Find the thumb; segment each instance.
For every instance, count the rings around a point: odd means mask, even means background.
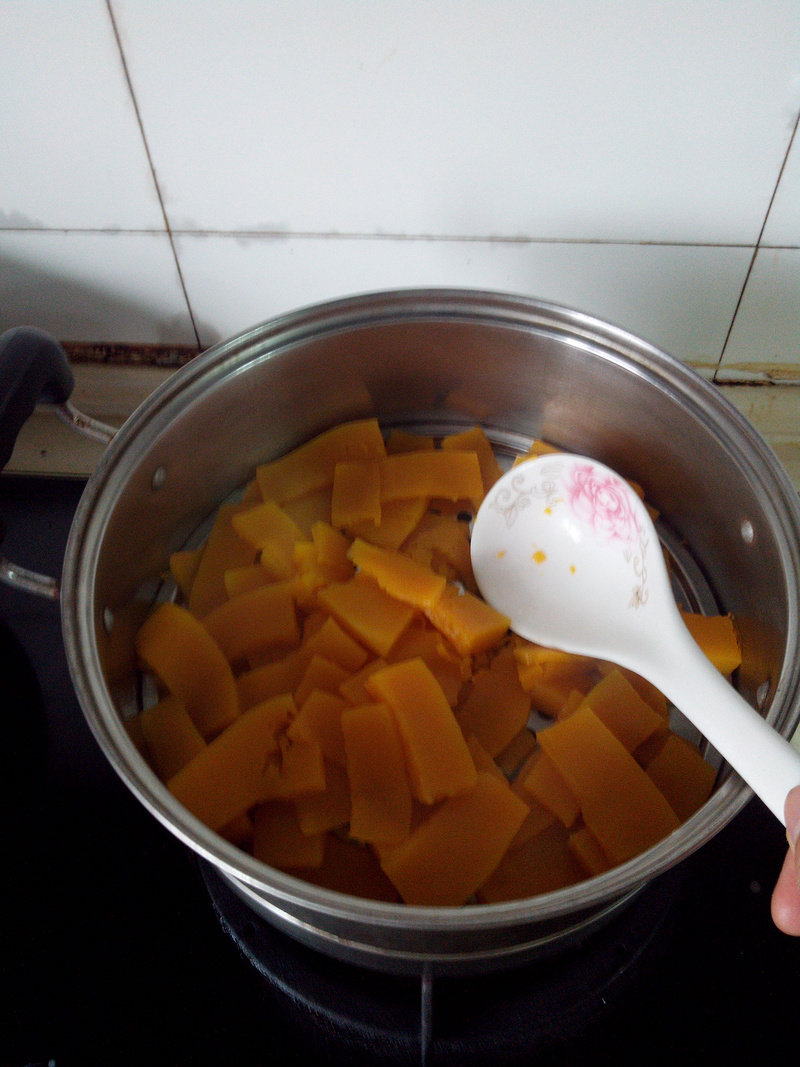
[[[800,937],[800,786],[792,789],[786,798],[784,811],[786,826],[786,833],[789,847],[772,896],[771,911],[775,925],[785,933]]]

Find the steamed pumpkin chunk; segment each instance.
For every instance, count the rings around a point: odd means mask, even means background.
[[[732,615],[704,616],[696,613],[682,612],[683,620],[695,640],[710,660],[725,675],[731,675],[741,664],[742,655],[738,632]]]
[[[334,470],[331,510],[331,520],[334,527],[344,528],[360,522],[369,522],[379,525],[381,521],[381,485],[380,468],[377,463],[366,461],[348,461],[338,463]]]
[[[290,696],[273,698],[245,712],[227,729],[168,780],[168,788],[179,801],[211,829],[217,830],[267,796],[267,773],[273,759],[279,752],[279,734],[288,724],[294,712],[294,704]]]
[[[663,795],[629,752],[589,707],[581,707],[567,718],[542,731],[539,737],[539,743],[578,800],[584,822],[594,834],[604,851],[614,863],[622,863],[655,844],[679,825],[679,819]]]
[[[692,744],[677,734],[668,734],[659,751],[646,765],[647,774],[669,801],[681,820],[687,819],[704,804],[711,794],[716,776],[715,770]]]
[[[254,827],[253,855],[264,862],[280,868],[289,870],[300,867],[313,868],[321,866],[324,856],[324,838],[322,833],[308,834],[301,829],[295,805],[285,801],[272,801],[256,806],[253,819]]]
[[[332,583],[320,590],[317,600],[328,611],[350,635],[377,654],[385,657],[415,616],[413,608],[395,599],[381,589],[377,582],[365,575],[356,574],[350,581]]]
[[[204,615],[227,599],[224,577],[226,571],[234,568],[251,564],[255,561],[255,551],[252,545],[243,539],[233,526],[233,517],[247,507],[242,504],[225,504],[219,508],[196,568],[189,593],[187,606],[192,613],[199,617]]]
[[[446,585],[446,579],[429,568],[410,559],[402,553],[370,544],[362,539],[356,538],[349,550],[349,557],[362,573],[372,578],[386,593],[394,598],[421,610],[433,607],[444,592]]]
[[[505,748],[526,724],[530,711],[530,699],[520,683],[513,654],[507,647],[496,654],[488,667],[475,673],[466,698],[457,707],[456,716],[465,736],[475,735],[492,756],[496,756]]]
[[[169,602],[160,605],[144,623],[137,634],[136,647],[138,656],[168,690],[182,702],[202,735],[207,738],[214,735],[234,721],[239,713],[239,705],[235,682],[229,663],[219,646],[201,623],[184,608]]]
[[[422,659],[417,658],[390,665],[371,675],[365,682],[367,690],[375,700],[385,702],[393,711],[405,752],[414,795],[423,803],[430,804],[470,788],[475,784],[476,770],[469,749],[445,695],[435,677]]]
[[[421,497],[438,498],[452,501],[469,500],[476,508],[484,497],[484,488],[478,456],[473,452],[447,452],[435,450],[399,453],[388,456],[381,462],[380,469],[382,502]]]
[[[620,670],[614,668],[583,697],[582,704],[591,708],[601,720],[621,742],[629,752],[633,752],[644,742],[655,734],[665,734],[666,725],[663,719],[641,696]]]
[[[537,834],[528,837],[519,847],[510,848],[498,865],[477,890],[478,900],[489,904],[525,898],[564,888],[581,880],[585,873],[570,850],[568,833],[560,823],[554,821]]]
[[[500,781],[491,773],[479,772],[472,788],[448,799],[401,844],[384,852],[381,859],[382,868],[408,905],[456,906],[466,903],[497,867],[528,812],[527,806],[517,797],[506,783]]]
[[[159,702],[143,711],[140,717],[141,727],[148,753],[160,778],[167,780],[206,746],[206,742],[189,715],[184,704],[173,695],[166,695]]]
[[[336,463],[359,460],[377,459],[385,455],[385,447],[381,430],[375,418],[342,424],[320,434],[280,458],[259,466],[255,474],[264,500],[274,500],[280,504],[333,486]]]
[[[292,582],[282,582],[263,586],[229,599],[203,618],[202,623],[223,651],[229,662],[236,663],[252,655],[276,647],[290,647],[298,642],[299,634]]]
[[[343,713],[341,722],[351,794],[350,834],[357,840],[391,845],[403,840],[410,834],[413,800],[401,738],[392,713],[385,704],[375,703],[352,708]]]

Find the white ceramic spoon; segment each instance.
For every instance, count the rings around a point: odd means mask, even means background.
[[[683,622],[675,601],[656,532],[647,510],[629,484],[607,467],[588,458],[558,453],[527,461],[509,470],[488,493],[474,521],[471,552],[475,576],[484,599],[510,618],[512,630],[524,638],[565,651],[596,656],[629,668],[653,683],[702,733],[783,823],[784,801],[789,790],[800,783],[800,753],[774,730],[736,691],[702,653]]]

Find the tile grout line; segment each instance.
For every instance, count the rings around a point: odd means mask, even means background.
[[[178,226],[168,226],[167,233],[187,237],[230,237],[250,239],[315,241],[320,240],[343,241],[393,241],[489,244],[553,244],[611,246],[615,248],[675,249],[757,249],[750,241],[675,241],[604,237],[513,237],[496,234],[405,234],[394,233],[372,234],[349,230],[229,229],[194,229]],[[0,233],[11,234],[162,234],[164,230],[151,227],[53,226],[1,226]],[[775,244],[763,242],[757,245],[758,250],[767,249],[774,251],[797,252],[800,248],[799,244]]]
[[[712,378],[717,383],[717,376],[721,369],[725,354],[742,302],[749,281],[759,252],[762,247],[780,247],[778,246],[762,246],[762,239],[789,157],[800,123],[800,111],[793,127],[764,216],[739,294]]]
[[[800,247],[796,244],[782,244],[762,243],[757,246],[749,242],[731,241],[675,241],[644,239],[524,236],[403,233],[396,232],[374,233],[354,231],[295,231],[215,229],[198,229],[166,226],[170,235],[276,240],[295,240],[393,241],[525,245],[557,245],[672,248],[763,249],[797,251]],[[163,231],[159,228],[105,228],[101,227],[9,226],[0,228],[1,233],[48,234],[149,234],[160,235]]]
[[[198,349],[203,349],[176,248],[173,234],[169,221],[137,100],[112,5],[112,0],[106,0],[106,6],[118,52],[125,80],[127,85],[158,201],[159,207],[177,271],[179,282],[184,298]]]

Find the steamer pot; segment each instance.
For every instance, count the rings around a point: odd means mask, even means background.
[[[365,901],[318,888],[259,863],[208,830],[178,805],[139,755],[124,726],[140,706],[141,690],[133,648],[134,631],[155,598],[166,593],[161,579],[170,553],[193,541],[218,505],[246,484],[256,466],[338,422],[375,415],[386,425],[443,433],[480,422],[500,450],[511,456],[536,436],[595,457],[638,481],[664,517],[664,541],[672,547],[685,594],[706,611],[734,611],[742,630],[744,660],[736,682],[743,693],[786,738],[800,721],[800,666],[798,626],[800,506],[793,486],[769,447],[718,391],[680,362],[624,330],[574,310],[519,296],[463,290],[407,290],[363,295],[307,308],[267,322],[212,348],[172,376],[137,410],[112,440],[82,497],[68,543],[61,583],[62,624],[70,671],[85,716],[108,759],[134,794],[167,828],[217,871],[254,912],[301,941],[333,956],[388,971],[454,973],[508,965],[574,945],[617,912],[646,884],[698,849],[732,819],[752,795],[737,776],[721,765],[715,793],[698,813],[661,843],[621,867],[573,887],[519,902],[454,909],[406,907]]]

